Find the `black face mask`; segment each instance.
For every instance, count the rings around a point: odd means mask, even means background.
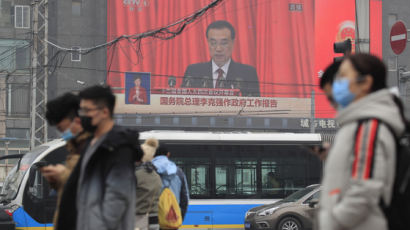
[[[92,125],[92,118],[88,116],[80,116],[81,122],[81,124],[84,130],[88,132],[94,133],[97,128],[97,126]]]

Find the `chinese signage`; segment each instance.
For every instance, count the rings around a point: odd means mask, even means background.
[[[328,129],[334,129],[339,128],[339,127],[337,123],[334,119],[315,119],[313,124],[315,128]],[[311,120],[308,118],[303,118],[301,119],[300,120],[300,128],[310,128],[311,126]]]

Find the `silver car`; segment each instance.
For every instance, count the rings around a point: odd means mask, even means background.
[[[317,205],[320,192],[320,185],[311,185],[290,195],[283,199],[274,203],[260,206],[251,209],[246,213],[245,220],[245,230],[263,230],[267,229],[282,230],[301,230],[312,229],[314,216],[317,210]]]

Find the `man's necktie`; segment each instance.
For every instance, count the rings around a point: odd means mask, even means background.
[[[216,83],[215,88],[224,88],[224,79],[223,75],[224,71],[223,70],[219,68],[217,71],[218,75]]]

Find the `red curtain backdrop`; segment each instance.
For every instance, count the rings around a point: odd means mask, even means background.
[[[207,43],[205,35],[207,25],[216,20],[227,20],[234,26],[237,35],[235,41],[233,52],[233,60],[256,67],[259,79],[262,97],[310,97],[310,91],[314,88],[311,84],[317,84],[314,72],[314,0],[226,0],[189,26],[179,36],[167,41],[150,38],[143,39],[141,43],[141,58],[137,53],[137,44],[124,40],[108,49],[107,62],[108,73],[107,81],[110,86],[124,88],[124,72],[151,72],[151,83],[153,88],[167,87],[168,76],[177,76],[177,86],[180,86],[185,69],[189,64],[210,61]],[[110,0],[108,4],[108,41],[122,35],[138,34],[165,26],[187,16],[209,4],[211,0],[181,0],[119,1]],[[133,3],[140,2],[140,7]]]

